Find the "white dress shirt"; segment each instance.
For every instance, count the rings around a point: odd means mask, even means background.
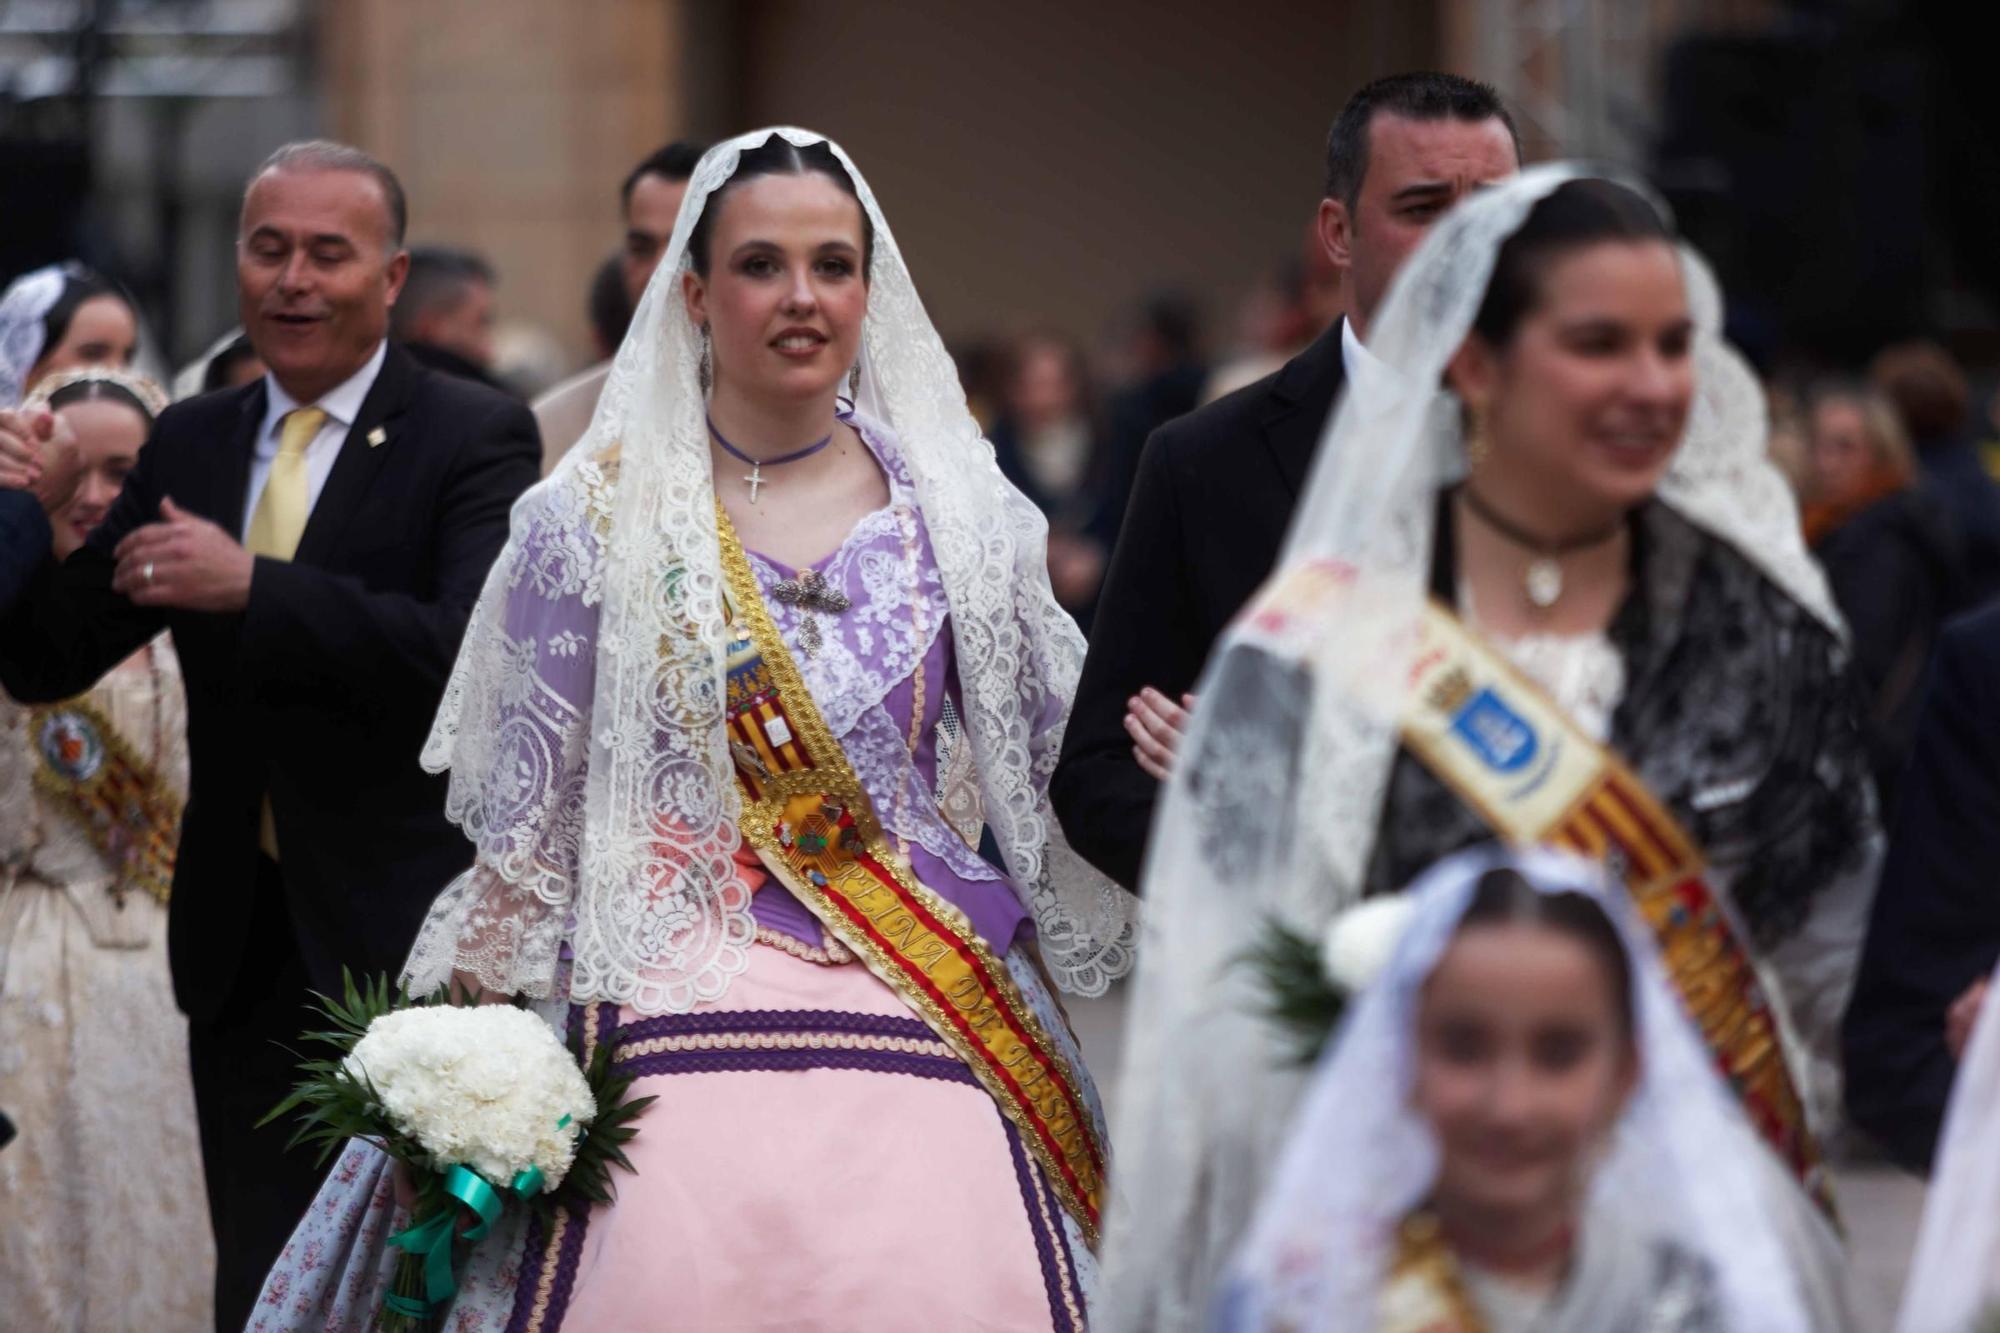
[[[265,376],[267,408],[253,453],[240,534],[247,538],[249,527],[279,449],[282,419],[300,406],[319,406],[327,418],[305,451],[308,517],[321,492],[346,438],[385,360],[385,340],[356,374],[310,404],[302,404],[288,394],[268,371]]]

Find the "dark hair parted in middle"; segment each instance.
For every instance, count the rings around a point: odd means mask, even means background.
[[[1553,260],[1604,242],[1656,242],[1673,246],[1673,235],[1654,206],[1630,188],[1602,179],[1588,178],[1568,181],[1537,202],[1521,227],[1501,246],[1495,258],[1493,273],[1472,327],[1493,348],[1506,348],[1525,316],[1537,306],[1542,282]]]
[[[1326,161],[1325,197],[1341,200],[1351,210],[1356,206],[1369,164],[1369,130],[1378,112],[1421,122],[1455,120],[1472,124],[1491,119],[1500,120],[1512,138],[1517,164],[1522,156],[1518,129],[1497,92],[1489,85],[1446,72],[1416,71],[1386,76],[1364,85],[1346,103],[1329,132]]]
[[[61,267],[62,288],[58,298],[42,316],[44,335],[40,356],[46,357],[62,343],[76,314],[84,303],[99,296],[110,296],[122,302],[137,320],[137,306],[128,292],[115,281],[78,262],[70,261]]]
[[[860,205],[857,188],[844,166],[824,140],[801,148],[773,132],[762,144],[742,151],[735,172],[709,195],[689,236],[689,260],[694,272],[706,279],[709,272],[714,221],[719,204],[729,191],[748,181],[761,176],[823,174],[858,202],[862,226],[864,279],[871,273],[875,239],[872,221],[865,207]]]
[[[1501,867],[1487,871],[1479,881],[1457,928],[1462,931],[1480,926],[1518,924],[1539,926],[1567,936],[1581,944],[1600,962],[1616,1004],[1620,1031],[1628,1038],[1634,1036],[1636,1020],[1632,990],[1632,964],[1616,927],[1597,902],[1585,894],[1569,891],[1546,893],[1536,889],[1512,868]]]
[[[46,406],[52,411],[80,402],[91,401],[112,401],[128,407],[139,414],[149,429],[155,421],[154,411],[130,388],[114,380],[91,378],[84,378],[67,383],[49,395]]]

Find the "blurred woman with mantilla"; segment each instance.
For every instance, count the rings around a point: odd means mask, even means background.
[[[1859,948],[1879,837],[1864,747],[1846,683],[1846,633],[1800,536],[1796,504],[1766,457],[1762,397],[1748,370],[1720,338],[1720,298],[1700,258],[1676,244],[1656,207],[1631,187],[1547,166],[1482,192],[1438,224],[1399,276],[1369,342],[1395,379],[1380,402],[1339,404],[1279,569],[1212,661],[1148,856],[1149,931],[1122,1082],[1120,1195],[1111,1230],[1106,1305],[1112,1327],[1153,1330],[1193,1326],[1265,1180],[1299,1076],[1265,1031],[1240,960],[1274,919],[1309,935],[1361,897],[1394,892],[1443,856],[1484,839],[1565,847],[1608,865],[1653,929],[1668,975],[1768,1149],[1774,1198],[1797,1202],[1802,1242],[1832,1264],[1835,1239],[1806,1200],[1830,1203],[1816,1141],[1836,1112],[1837,1028]]]

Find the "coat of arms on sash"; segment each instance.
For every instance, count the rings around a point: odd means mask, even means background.
[[[158,772],[127,745],[100,711],[85,702],[73,702],[34,709],[29,720],[37,763],[33,784],[84,831],[93,845],[118,872],[112,891],[120,896],[137,888],[165,903],[170,892],[182,805]]]

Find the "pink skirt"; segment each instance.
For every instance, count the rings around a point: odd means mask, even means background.
[[[629,1152],[637,1173],[615,1172],[616,1203],[530,1230],[521,1259],[514,1323],[524,1332],[636,1330],[1082,1330],[1091,1260],[1019,1135],[965,1066],[896,994],[857,963],[827,967],[761,944],[720,1005],[646,1020],[622,1010],[611,1033],[616,1063],[639,1076],[631,1095],[659,1098],[642,1116]],[[597,1011],[600,1030],[613,1027],[608,1010]]]

